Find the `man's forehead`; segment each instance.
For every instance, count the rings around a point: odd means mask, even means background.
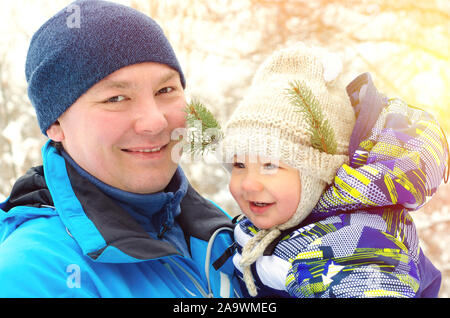
[[[142,84],[147,82],[147,81],[156,83],[156,85],[162,84],[174,78],[179,76],[178,72],[172,69],[168,68],[167,70],[157,72],[153,72],[149,70],[142,69],[143,74],[136,76],[136,74],[123,72],[122,69],[115,72],[109,75],[94,85],[93,89],[101,89],[116,88],[120,89],[135,88]]]

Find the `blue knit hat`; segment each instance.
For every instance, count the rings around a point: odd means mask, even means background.
[[[95,84],[110,74],[126,66],[144,62],[155,62],[165,64],[174,69],[180,74],[181,83],[185,88],[185,79],[173,49],[158,24],[147,16],[129,7],[109,2],[97,0],[83,0],[74,2],[48,20],[33,36],[29,48],[26,63],[26,78],[28,85],[28,95],[36,111],[40,128],[44,135],[49,127],[84,93]]]

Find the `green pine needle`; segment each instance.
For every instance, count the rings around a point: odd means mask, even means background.
[[[210,111],[200,102],[194,99],[191,103],[186,106],[185,111],[187,113],[186,118],[187,129],[189,130],[188,143],[186,150],[194,154],[199,152],[202,154],[207,150],[216,146],[222,137],[221,126]]]
[[[303,82],[297,81],[290,83],[290,87],[288,90],[289,97],[292,103],[298,107],[298,111],[302,113],[309,126],[309,132],[311,139],[311,143],[313,147],[323,152],[330,154],[335,154],[337,150],[337,144],[335,140],[334,132],[329,123],[328,120],[324,119],[319,103],[311,91]]]

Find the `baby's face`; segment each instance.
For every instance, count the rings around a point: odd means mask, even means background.
[[[249,156],[245,156],[245,160],[235,157],[233,165],[229,187],[230,191],[243,213],[251,220],[254,225],[260,229],[267,229],[277,225],[282,224],[289,220],[295,212],[299,203],[301,191],[301,186],[299,174],[297,170],[279,161],[261,158],[257,160],[249,160]]]

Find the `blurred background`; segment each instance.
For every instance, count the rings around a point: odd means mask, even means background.
[[[187,96],[196,98],[209,107],[221,123],[225,123],[248,88],[253,74],[260,63],[274,50],[299,41],[322,46],[339,55],[343,63],[344,78],[348,83],[362,72],[370,72],[378,89],[390,97],[398,97],[437,116],[448,137],[450,129],[450,0],[417,1],[413,0],[238,0],[116,0],[116,2],[131,6],[151,16],[161,25],[174,48],[187,78]],[[32,35],[48,18],[72,2],[65,0],[0,0],[0,202],[7,197],[14,181],[32,166],[41,164],[40,149],[46,140],[39,130],[33,109],[27,97],[24,70],[27,48]],[[418,229],[423,250],[443,275],[440,297],[450,297],[450,185],[444,183],[433,198],[422,210],[411,213]],[[219,204],[233,216],[240,212],[228,192],[228,175],[220,165],[207,157],[200,161],[184,160],[182,165],[193,186],[202,194]]]

